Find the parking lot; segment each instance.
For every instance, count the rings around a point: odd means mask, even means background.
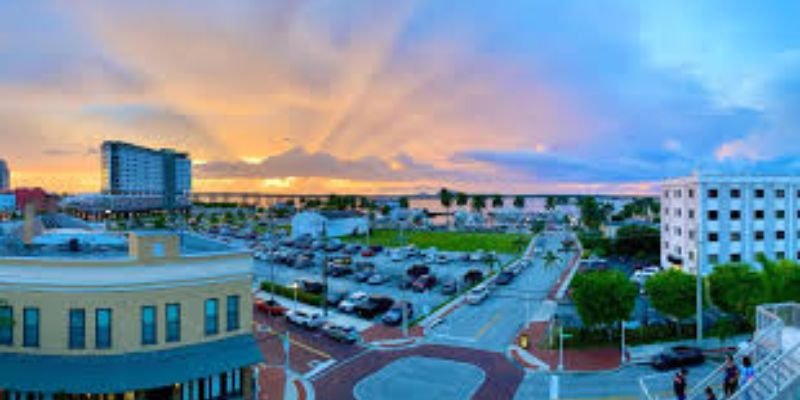
[[[338,277],[331,276],[330,269],[328,279],[329,293],[352,293],[361,291],[371,295],[387,296],[395,300],[409,301],[413,306],[413,318],[425,315],[454,294],[442,294],[441,282],[452,279],[457,282],[459,291],[464,288],[464,274],[471,270],[479,270],[485,275],[491,270],[491,266],[485,261],[467,261],[464,253],[446,252],[437,252],[437,254],[444,254],[448,261],[444,263],[426,261],[424,252],[419,256],[405,258],[400,261],[393,260],[387,248],[373,256],[365,257],[359,253],[350,255],[351,261],[350,266],[355,268],[359,263],[371,263],[374,267],[374,272],[384,277],[385,281],[378,284],[371,284],[367,282],[359,282],[354,274]],[[300,268],[273,261],[253,260],[257,281],[272,280],[281,285],[289,285],[298,280],[322,281],[322,263],[324,259],[332,260],[342,255],[337,253],[325,253],[317,250],[314,257],[313,266]],[[406,271],[414,265],[427,265],[430,269],[430,274],[436,277],[436,282],[431,289],[416,292],[410,288],[401,288],[401,283],[407,275]],[[513,259],[511,255],[498,254],[495,266],[500,267]]]

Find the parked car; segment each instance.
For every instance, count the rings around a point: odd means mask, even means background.
[[[441,293],[445,295],[451,295],[457,293],[458,289],[458,284],[457,279],[451,277],[442,280],[441,287]]]
[[[382,320],[384,324],[391,325],[400,325],[403,321],[403,310],[405,310],[406,323],[410,322],[413,317],[413,307],[411,303],[402,301],[396,303],[383,315]]]
[[[255,301],[255,305],[257,310],[265,313],[272,316],[281,316],[286,314],[287,308],[282,305],[274,299],[268,299],[266,300],[258,298]]]
[[[520,261],[513,263],[506,268],[505,271],[507,271],[515,275],[517,275],[522,272],[523,268],[527,266],[527,261],[525,260],[520,260]]]
[[[410,277],[415,279],[421,276],[425,275],[430,274],[430,269],[427,265],[417,264],[410,267],[406,270],[406,274]]]
[[[317,294],[321,294],[324,290],[324,285],[320,282],[314,281],[306,279],[301,279],[295,282],[299,285],[300,290],[308,293]]]
[[[667,370],[682,367],[701,364],[706,360],[700,348],[688,346],[674,346],[663,351],[659,354],[653,356],[652,365],[656,370]]]
[[[439,253],[436,257],[436,263],[439,264],[446,264],[450,262],[450,258],[447,254],[443,253]]]
[[[322,332],[328,337],[338,342],[351,344],[357,342],[359,339],[359,335],[355,328],[351,326],[344,326],[330,322],[326,322],[322,327]]]
[[[398,287],[399,289],[406,290],[411,289],[415,281],[416,280],[412,277],[408,276],[404,276],[399,280]]]
[[[371,285],[379,285],[385,283],[388,279],[388,277],[384,275],[378,273],[374,273],[367,279],[366,283],[367,283]]]
[[[483,251],[479,250],[471,254],[469,260],[475,262],[483,261],[484,257],[484,255]]]
[[[332,257],[331,262],[337,265],[349,265],[352,263],[352,259],[350,256],[344,255],[345,256]]]
[[[478,304],[484,301],[489,295],[489,290],[487,286],[482,285],[477,287],[470,290],[466,297],[466,301],[470,304]]]
[[[361,246],[357,244],[350,244],[345,247],[343,251],[347,254],[352,255],[358,254],[361,249]]]
[[[373,257],[377,254],[372,249],[368,248],[363,250],[362,249],[361,256],[364,257]]]
[[[371,250],[377,254],[378,253],[382,252],[384,249],[384,247],[380,245],[374,245],[369,247],[370,249]]]
[[[367,282],[371,277],[374,273],[370,270],[364,270],[356,272],[353,276],[358,283],[359,282]]]
[[[343,300],[339,302],[338,309],[343,312],[353,312],[356,306],[362,303],[368,299],[367,293],[360,291],[351,294]]]
[[[287,321],[293,324],[304,327],[310,329],[314,329],[318,328],[323,324],[324,320],[322,314],[308,312],[300,310],[295,310],[289,311],[286,314]]]
[[[495,280],[495,283],[499,285],[508,285],[513,279],[515,275],[512,272],[508,271],[502,271],[504,272],[500,272]]]
[[[435,284],[436,280],[435,276],[431,275],[422,275],[414,282],[412,287],[415,292],[423,292],[427,290],[432,288]]]
[[[331,276],[336,277],[340,277],[348,275],[353,273],[353,269],[347,266],[341,265],[334,265],[336,264],[329,266],[328,270],[328,274]]]
[[[394,302],[394,300],[388,297],[372,295],[365,301],[355,306],[354,311],[363,318],[367,319],[371,319],[385,312],[390,309]]]
[[[478,283],[483,280],[484,274],[480,270],[472,269],[465,273],[463,278],[466,286],[471,286]]]
[[[326,301],[328,305],[335,307],[342,301],[347,297],[347,291],[329,291],[327,294]]]

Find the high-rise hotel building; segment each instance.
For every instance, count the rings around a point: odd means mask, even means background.
[[[191,166],[191,160],[188,154],[168,149],[155,150],[132,144],[116,141],[107,141],[102,144],[101,149],[102,190],[104,194],[130,196],[155,197],[163,198],[163,208],[173,208],[181,203],[185,203],[190,196],[192,183]]]
[[[696,175],[689,177],[669,180],[664,183],[661,194],[661,262],[664,267],[679,266],[688,272],[696,272],[699,268],[703,274],[709,273],[714,265],[731,262],[745,262],[757,266],[755,260],[757,254],[762,253],[771,259],[800,258],[800,176],[730,175]]]

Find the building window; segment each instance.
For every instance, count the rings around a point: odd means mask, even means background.
[[[691,230],[688,232],[688,236],[689,240],[694,240],[695,238],[695,231],[693,230]]]
[[[775,191],[775,194],[776,198],[785,198],[785,190],[781,189],[779,189]]]
[[[739,232],[731,232],[730,235],[730,240],[733,242],[737,242],[741,241],[741,233]]]
[[[664,206],[663,212],[664,210],[664,215],[667,216],[669,216],[669,208],[665,207]]]
[[[781,260],[785,259],[785,252],[781,251],[777,252],[776,253],[776,258],[777,260]]]
[[[776,210],[775,215],[777,219],[784,219],[785,217],[785,210]]]
[[[95,347],[98,349],[107,349],[111,348],[112,342],[112,310],[107,308],[96,309],[95,322]]]
[[[157,340],[156,306],[141,306],[141,341],[142,345],[149,345],[156,344]]]
[[[665,190],[664,192],[664,196],[665,198],[669,198],[669,190]],[[798,191],[798,197],[800,197],[800,191]]]
[[[177,342],[181,340],[181,309],[180,304],[175,303],[173,304],[167,304],[165,310],[166,316],[166,342]]]
[[[69,330],[68,334],[69,338],[69,349],[85,349],[85,309],[69,309]]]
[[[39,347],[39,337],[40,321],[39,308],[24,308],[23,313],[23,347]]]
[[[717,254],[709,254],[708,257],[708,262],[710,265],[714,265],[718,263],[719,259]]]
[[[681,189],[677,189],[676,191],[675,189],[675,196],[676,198],[680,198],[682,197],[682,193]]]
[[[207,299],[205,302],[205,335],[216,335],[219,331],[219,322],[218,307],[219,303],[218,299]]]
[[[734,199],[737,199],[741,197],[741,190],[739,189],[731,189],[730,193],[730,197]]]
[[[764,210],[755,210],[754,214],[754,218],[757,220],[763,220],[765,215]]]
[[[675,211],[677,217],[682,217],[682,209],[678,208],[676,208]]]
[[[735,254],[731,254],[730,258],[731,260],[731,262],[741,262],[741,255],[737,253],[733,253]]]
[[[669,249],[669,242],[665,241],[664,243],[664,247],[665,249]]]
[[[779,240],[784,240],[785,238],[785,232],[783,231],[776,231],[776,239]]]
[[[695,213],[694,209],[689,209],[688,211],[688,215],[690,219],[694,219],[695,215]]]
[[[690,261],[694,261],[695,259],[695,255],[694,251],[689,251],[688,253],[688,257]]]
[[[693,189],[689,189],[688,192],[688,197],[690,198],[694,198],[694,191]]]
[[[0,345],[7,346],[13,345],[13,322],[14,324],[13,315],[13,308],[10,306],[0,306]]]
[[[756,241],[760,241],[764,240],[764,231],[755,231],[755,232],[754,236]]]
[[[755,197],[758,198],[763,198],[765,197],[765,193],[764,189],[756,189],[755,192]]]
[[[718,211],[714,210],[710,210],[709,212],[708,210],[708,218],[710,221],[714,221],[718,220]]]
[[[718,233],[716,232],[711,232],[708,234],[708,238],[709,242],[717,242],[718,240]]]
[[[711,198],[718,198],[718,194],[719,194],[717,189],[709,189],[708,192],[708,197]]]
[[[234,331],[240,329],[240,296],[236,295],[232,295],[227,297],[227,308],[226,313],[227,327],[227,331]]]
[[[730,213],[730,219],[733,220],[740,220],[741,216],[741,211],[737,210],[731,210]]]

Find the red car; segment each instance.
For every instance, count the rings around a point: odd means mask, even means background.
[[[255,299],[255,305],[257,310],[272,316],[281,316],[286,314],[287,308],[283,306],[275,300],[270,299],[266,300],[260,299]]]
[[[375,251],[371,249],[367,248],[361,252],[362,257],[371,257],[375,256]]]

